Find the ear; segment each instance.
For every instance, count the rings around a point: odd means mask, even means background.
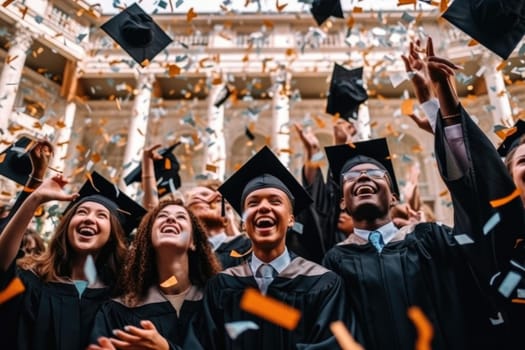
[[[346,207],[344,198],[341,198],[340,201],[339,206],[342,212],[343,211],[347,208]]]
[[[289,228],[293,227],[294,223],[295,223],[295,219],[294,215],[290,215],[288,221],[287,227],[289,227]]]
[[[189,247],[189,251],[190,250],[194,252],[196,251],[196,247],[194,243],[192,242]]]
[[[391,195],[390,206],[391,207],[393,207],[398,204],[398,200],[396,195],[392,193]]]

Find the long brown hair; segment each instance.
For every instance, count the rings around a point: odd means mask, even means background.
[[[513,159],[517,149],[522,145],[525,144],[525,135],[522,135],[519,139],[519,140],[516,146],[512,148],[506,156],[504,162],[511,177],[513,177],[513,171],[512,173],[513,165]]]
[[[220,271],[220,265],[207,240],[206,235],[201,225],[196,217],[184,206],[183,201],[179,199],[161,201],[157,207],[151,210],[145,215],[140,224],[128,255],[123,274],[119,284],[119,289],[124,296],[125,302],[129,305],[135,305],[140,300],[146,296],[148,290],[151,286],[160,284],[159,277],[156,265],[156,253],[152,243],[151,236],[153,223],[161,210],[170,205],[176,205],[185,208],[189,215],[193,231],[193,242],[195,246],[195,251],[188,250],[189,279],[192,284],[202,288],[209,279]]]
[[[76,213],[78,206],[83,202],[79,202],[66,212],[60,221],[46,251],[42,254],[38,256],[27,256],[18,260],[18,265],[24,269],[31,269],[46,282],[59,280],[71,276],[75,252],[73,250],[67,237],[68,228],[72,218]],[[95,263],[98,276],[104,284],[114,287],[126,254],[126,248],[123,229],[117,217],[110,211],[110,236],[108,240],[97,255]]]

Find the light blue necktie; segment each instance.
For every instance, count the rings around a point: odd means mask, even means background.
[[[264,264],[260,265],[256,272],[256,277],[261,278],[261,280],[260,289],[263,294],[266,294],[268,287],[271,283],[273,281],[274,277],[277,273],[277,271],[269,264]]]
[[[371,232],[370,233],[368,239],[371,244],[376,248],[380,254],[385,244],[384,243],[383,238],[380,232],[378,231],[373,231]]]

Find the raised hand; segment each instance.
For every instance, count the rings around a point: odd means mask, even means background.
[[[416,97],[420,103],[427,101],[434,96],[434,95],[426,61],[425,62],[425,57],[420,56],[420,52],[427,52],[428,47],[432,42],[430,37],[427,42],[427,46],[425,48],[421,48],[419,39],[414,42],[411,42],[409,46],[409,52],[407,56],[403,55],[401,56],[405,65],[405,69],[409,76],[415,90]]]
[[[298,134],[302,142],[309,160],[310,160],[312,156],[320,150],[320,147],[318,139],[312,131],[310,127],[304,128],[298,123],[294,123],[294,127]]]
[[[64,201],[69,201],[73,200],[78,197],[78,193],[69,194],[63,191],[64,186],[68,183],[68,180],[62,177],[62,175],[58,174],[48,179],[44,180],[42,184],[30,195],[38,199],[40,204],[53,200]]]
[[[53,146],[48,141],[44,140],[37,140],[35,146],[30,150],[29,154],[33,168],[32,172],[32,176],[37,179],[43,179],[45,175],[49,162],[53,153]]]
[[[155,151],[161,147],[161,144],[155,144],[143,150],[143,158],[146,159],[158,160],[162,159],[162,156],[157,152]]]
[[[333,127],[334,143],[336,145],[346,144],[352,142],[352,140],[357,131],[353,123],[340,118],[338,118]]]

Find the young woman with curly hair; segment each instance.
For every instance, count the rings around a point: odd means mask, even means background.
[[[202,290],[208,279],[219,271],[220,267],[210,247],[203,229],[194,215],[188,211],[180,199],[163,201],[143,218],[131,247],[120,283],[123,293],[121,297],[114,299],[102,307],[96,317],[95,324],[92,334],[92,341],[98,345],[92,344],[89,349],[137,348],[172,349],[182,346],[191,319],[198,313],[202,306]],[[109,339],[110,334],[115,337]]]
[[[35,190],[31,193],[11,219],[0,236],[0,288],[2,289],[15,278],[20,278],[26,290],[0,307],[0,318],[6,317],[16,324],[16,334],[6,334],[8,347],[12,349],[85,349],[88,343],[90,330],[97,310],[102,303],[110,298],[115,286],[115,281],[124,259],[125,250],[124,235],[115,203],[101,194],[81,197],[76,194],[67,194],[61,190],[67,181],[59,175],[46,180]],[[77,199],[62,217],[47,250],[38,256],[27,255],[17,261],[16,257],[26,230],[37,208],[44,203],[53,200],[66,201]],[[97,272],[96,278],[91,278],[84,270],[90,255],[93,259]]]

